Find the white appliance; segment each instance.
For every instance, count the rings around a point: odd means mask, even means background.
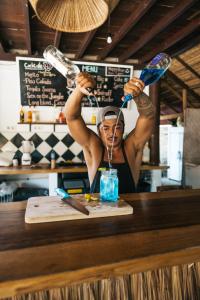
[[[182,173],[183,155],[183,144],[184,128],[182,127],[170,127],[168,133],[168,164],[170,168],[168,170],[168,178],[177,181],[181,181],[182,177]]]
[[[24,140],[26,141],[22,141],[22,149],[23,153],[21,161],[22,166],[23,165],[31,165],[31,152],[32,152],[34,148],[34,143],[32,141],[28,141]]]

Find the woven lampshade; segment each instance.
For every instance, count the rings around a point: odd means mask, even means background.
[[[118,0],[55,0],[29,0],[32,6],[35,11],[37,16],[40,20],[43,23],[49,27],[56,30],[66,32],[84,32],[92,30],[102,25],[106,20],[108,16],[109,11],[120,1]]]

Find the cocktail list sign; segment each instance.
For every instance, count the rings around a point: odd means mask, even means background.
[[[67,87],[66,78],[61,74],[44,59],[37,58],[17,57],[17,61],[19,73],[20,90],[21,98],[21,106],[64,106],[71,92]],[[94,94],[96,97],[100,107],[111,105],[121,107],[121,98],[123,95],[123,85],[132,77],[133,71],[133,67],[129,65],[125,65],[109,64],[75,61],[81,71],[88,72],[93,75],[96,81],[96,86],[94,90]],[[82,102],[82,106],[88,107],[92,105],[85,96]],[[97,106],[94,100],[93,107]]]

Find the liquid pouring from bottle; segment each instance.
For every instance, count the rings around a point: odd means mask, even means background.
[[[80,72],[79,67],[71,61],[61,52],[55,47],[50,44],[45,50],[43,54],[44,58],[64,76],[67,80],[68,88],[72,90],[75,88],[75,81],[76,77]],[[161,77],[166,71],[169,67],[171,63],[171,57],[165,53],[160,53],[154,57],[150,62],[142,71],[140,76],[140,80],[144,82],[145,86],[150,85],[158,81]],[[114,138],[116,133],[116,129],[118,124],[120,115],[122,111],[121,110],[127,102],[133,99],[133,96],[130,94],[124,96],[122,105],[121,105],[119,114],[118,115],[114,131],[113,138],[111,146],[111,150],[110,151],[106,142],[106,147],[108,155],[108,160],[109,168],[113,168],[111,164],[113,151]],[[90,104],[92,107],[92,102],[95,101],[99,110],[100,108],[97,99],[91,92],[91,88],[87,88],[85,94],[86,94]],[[103,129],[104,134],[105,136],[105,132]]]
[[[142,80],[146,86],[150,85],[158,81],[161,77],[167,70],[170,67],[171,63],[171,58],[168,54],[164,53],[159,53],[145,66],[140,75],[140,80]],[[122,109],[127,102],[133,99],[133,96],[130,94],[124,96],[122,106],[120,107],[120,111],[118,115],[114,131],[112,143],[111,147],[110,158],[112,162],[113,147],[115,134],[116,134],[116,130],[119,120],[120,115],[122,111],[121,109]]]
[[[43,54],[44,58],[55,68],[65,77],[67,78],[67,85],[68,89],[72,90],[76,87],[75,83],[76,77],[80,72],[80,70],[77,65],[76,65],[70,60],[61,52],[55,47],[51,45],[50,45],[44,50]],[[90,104],[92,107],[93,101],[95,101],[98,108],[100,110],[98,102],[96,98],[92,93],[92,89],[90,88],[86,88],[85,90],[85,94],[86,94]],[[108,145],[106,143],[107,152],[109,153]],[[108,156],[109,163],[109,167],[110,165],[110,158]],[[105,132],[104,130],[104,134],[105,136]]]

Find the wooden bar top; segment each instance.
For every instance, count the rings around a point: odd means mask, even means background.
[[[125,194],[120,196],[134,206],[134,211],[133,215],[82,220],[65,221],[39,224],[25,224],[24,219],[26,201],[0,205],[0,298],[33,291],[103,278],[153,269],[161,267],[185,263],[191,263],[195,261],[200,261],[200,190],[175,191],[155,193]]]
[[[76,165],[58,166],[57,165],[55,169],[51,169],[51,168],[49,164],[35,164],[37,165],[25,166],[12,167],[14,166],[7,167],[0,167],[0,175],[11,175],[22,174],[26,174],[49,173],[82,173],[87,172],[87,167],[84,165]],[[168,166],[162,165],[157,166],[149,165],[142,165],[140,170],[164,170],[168,168]]]

